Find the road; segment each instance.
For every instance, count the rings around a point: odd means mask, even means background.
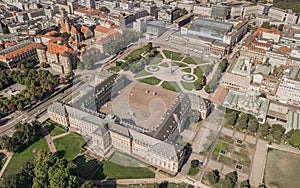
[[[180,184],[181,183],[186,183],[192,185],[196,187],[207,188],[209,188],[209,186],[202,184],[204,183],[198,182],[194,182],[196,181],[192,179],[176,178],[149,178],[145,179],[128,179],[116,180],[98,181],[94,181],[96,185],[116,185],[116,184],[120,185],[124,185],[141,184],[139,185],[146,184],[152,184],[157,183],[159,184],[164,182]]]
[[[56,94],[54,94],[44,102],[41,103],[35,107],[29,110],[24,112],[20,112],[18,111],[11,115],[12,118],[4,125],[0,127],[0,135],[6,134],[8,131],[13,129],[15,125],[25,120],[30,122],[30,121],[35,119],[36,117],[37,116],[47,110],[48,106],[52,104],[54,102],[59,101],[63,99],[72,93],[74,87],[75,88],[77,87],[82,83],[80,82],[67,89],[63,92],[59,91],[57,92],[61,92],[55,95]]]

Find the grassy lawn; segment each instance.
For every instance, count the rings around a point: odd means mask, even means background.
[[[204,60],[200,57],[190,56],[185,58],[184,57],[183,62],[185,62],[189,64],[200,64],[198,65],[203,64],[208,62]]]
[[[187,73],[191,73],[191,68],[186,68],[182,69],[182,71]]]
[[[300,181],[299,175],[300,173],[300,155],[283,151],[269,149],[267,156],[266,163],[264,179],[265,183],[270,187],[280,187],[284,188],[295,187],[299,187]]]
[[[191,57],[187,57],[183,59],[183,62],[190,64],[197,64],[195,60]]]
[[[73,162],[77,165],[76,170],[76,174],[77,174],[81,177],[87,179],[96,168],[99,167],[99,163],[100,164],[98,160],[87,155],[81,155],[74,159]]]
[[[50,136],[53,136],[51,137],[55,136],[65,133],[66,131],[63,127],[63,125],[58,124],[55,122],[51,120],[48,120],[43,124],[45,128],[47,128],[50,134]]]
[[[67,132],[66,131],[66,130],[56,125],[51,131],[50,134],[50,136],[53,136],[51,137],[56,136]]]
[[[109,68],[109,70],[115,72],[119,72],[121,69],[121,67],[119,66],[116,66]]]
[[[143,70],[134,75],[134,77],[141,77],[149,75],[150,75],[154,74],[146,71],[147,70]]]
[[[183,67],[187,67],[187,65],[179,62],[172,62],[173,67],[174,66]]]
[[[160,53],[158,54],[150,61],[150,65],[152,65],[159,64],[162,60],[163,58],[161,54]]]
[[[195,176],[200,170],[201,169],[197,168],[190,167],[189,172],[188,170],[188,175],[191,176]]]
[[[146,78],[139,80],[141,82],[152,85],[158,85],[161,81],[161,80],[155,77],[148,77],[150,78]]]
[[[229,144],[228,143],[224,143],[218,142],[215,147],[214,151],[213,152],[214,155],[218,155],[221,149],[227,152],[229,151]]]
[[[169,67],[168,63],[164,62],[165,63],[162,63],[158,66],[165,67]]]
[[[180,89],[176,82],[169,82],[165,81],[162,83],[162,87],[165,89],[167,89],[175,92],[179,92],[180,90]]]
[[[193,90],[194,86],[195,85],[191,82],[187,82],[181,81],[181,83],[184,88],[185,89],[190,91]]]
[[[199,66],[194,69],[194,74],[199,78],[203,75],[203,71],[202,70]]]
[[[237,163],[237,161],[223,155],[220,155],[219,162],[224,163],[224,164],[229,166],[233,168],[235,168],[235,166]]]
[[[127,57],[133,57],[131,56],[135,57],[140,56],[144,51],[144,49],[143,48],[139,48],[139,49],[132,51],[125,59],[125,60],[129,58]]]
[[[96,180],[107,179],[105,180],[114,179],[133,179],[150,178],[154,178],[155,176],[155,174],[147,168],[143,167],[129,167],[123,166],[106,160],[101,161],[102,165],[93,176],[92,179]]]
[[[230,137],[226,135],[222,136],[221,137],[220,135],[219,140],[232,144],[234,143],[234,140]]]
[[[206,73],[206,71],[209,65],[204,65],[200,66],[200,67],[203,73]]]
[[[182,59],[183,58],[181,53],[179,53],[167,50],[163,50],[163,52],[167,58],[177,61],[181,61]]]
[[[21,169],[22,165],[23,164],[27,162],[34,162],[36,153],[41,150],[43,150],[48,151],[49,149],[47,144],[45,138],[41,138],[38,142],[36,142],[31,145],[21,153],[15,153],[12,158],[10,162],[5,171],[4,175],[6,176],[11,174],[16,173]]]
[[[65,136],[54,140],[54,143],[58,152],[61,152],[61,155],[66,159],[70,161],[71,160],[79,153],[80,153],[82,147],[85,143],[85,141],[83,137],[77,134],[73,133],[70,134]]]
[[[109,159],[110,162],[116,163],[120,165],[134,167],[146,167],[149,165],[144,163],[126,154],[118,152],[114,152],[112,156]]]

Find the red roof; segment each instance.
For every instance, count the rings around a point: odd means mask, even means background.
[[[212,100],[212,102],[220,106],[224,103],[223,102],[225,99],[229,91],[230,90],[221,86],[220,85],[217,89],[215,94]]]
[[[115,31],[113,29],[109,28],[99,25],[97,26],[96,27],[94,30],[102,33],[109,33]]]
[[[79,8],[74,11],[77,12],[89,15],[97,15],[101,13],[102,12],[96,9],[90,8],[92,9],[86,8]]]

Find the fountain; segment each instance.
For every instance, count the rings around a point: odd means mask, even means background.
[[[190,74],[186,74],[182,76],[182,79],[186,81],[194,81],[195,80],[195,76],[194,76]]]
[[[149,66],[148,68],[147,66],[147,71],[151,72],[155,72],[159,71],[159,67],[155,66]]]

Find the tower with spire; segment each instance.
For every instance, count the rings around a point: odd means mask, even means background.
[[[61,20],[60,18],[61,27],[66,27],[67,34],[68,33],[70,33],[70,28],[68,15],[67,11],[63,8],[60,9]]]

